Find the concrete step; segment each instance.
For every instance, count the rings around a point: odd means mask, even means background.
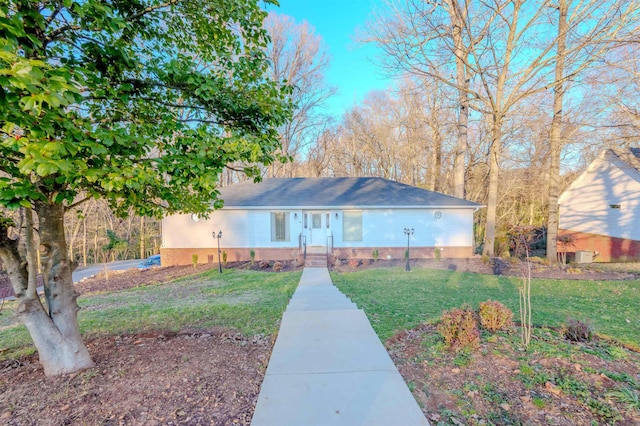
[[[327,257],[326,253],[307,253],[305,262],[305,266],[316,265],[323,267],[327,267]]]

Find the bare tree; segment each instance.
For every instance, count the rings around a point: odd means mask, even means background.
[[[637,20],[640,7],[637,2],[629,2],[622,0],[616,0],[607,2],[568,0],[557,0],[557,30],[553,90],[553,117],[550,130],[550,154],[548,192],[547,245],[547,260],[557,262],[557,242],[559,213],[558,200],[560,193],[560,157],[563,146],[562,133],[564,122],[563,102],[568,89],[568,81],[576,78],[596,62],[606,57],[608,52],[621,44],[626,44],[636,39],[638,27]]]
[[[453,195],[463,198],[465,194],[464,182],[465,160],[467,153],[470,97],[473,93],[470,87],[473,70],[468,64],[472,45],[478,40],[470,40],[465,31],[469,15],[468,2],[464,0],[444,0],[440,2],[427,2],[416,0],[393,1],[388,0],[386,9],[377,15],[368,27],[367,33],[362,37],[362,41],[376,44],[381,47],[385,55],[383,65],[389,70],[424,77],[442,82],[451,86],[457,91],[458,102],[457,131],[453,165]]]
[[[324,102],[335,93],[335,89],[326,83],[324,75],[329,65],[329,55],[320,35],[314,34],[314,29],[305,21],[298,25],[292,17],[271,12],[263,23],[271,38],[271,43],[267,49],[271,64],[271,78],[275,81],[283,81],[292,86],[290,97],[295,106],[293,117],[280,130],[282,145],[282,154],[296,158],[313,142],[316,130],[325,123],[326,117],[323,113]],[[271,177],[282,176],[292,177],[294,173],[294,163],[279,164],[275,162],[270,169]]]
[[[551,19],[549,11],[557,9],[556,2],[551,0],[536,2],[521,0],[500,0],[492,2],[483,2],[444,0],[429,2],[414,0],[388,1],[389,9],[379,16],[373,28],[370,40],[379,44],[385,52],[388,67],[440,81],[465,94],[460,100],[463,110],[465,101],[471,99],[470,107],[487,118],[489,139],[484,254],[493,255],[497,220],[496,211],[499,200],[499,178],[506,124],[518,105],[530,96],[556,86],[556,82],[564,83],[569,77],[588,65],[599,49],[594,38],[606,33],[605,28],[612,28],[613,18],[633,15],[637,5],[627,2],[608,7],[609,2],[600,8],[596,2],[578,2],[579,7],[570,13],[568,20],[579,32],[574,38],[590,42],[571,46],[566,57],[583,58],[579,65],[572,66],[570,73],[557,80],[555,70],[558,35],[549,30],[558,19]],[[592,21],[581,26],[589,16]],[[461,85],[463,75],[467,80]],[[618,33],[609,31],[610,36]]]

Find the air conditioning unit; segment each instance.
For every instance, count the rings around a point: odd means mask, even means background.
[[[576,251],[575,256],[575,262],[579,264],[589,264],[593,262],[593,253],[590,251]]]

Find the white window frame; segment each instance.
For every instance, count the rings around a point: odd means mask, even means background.
[[[271,242],[290,242],[290,212],[278,211],[276,212],[271,212],[270,214],[271,220],[270,224],[271,228]]]

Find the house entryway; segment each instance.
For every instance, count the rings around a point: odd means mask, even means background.
[[[307,242],[308,246],[315,247],[326,247],[327,243],[327,238],[330,227],[330,212],[326,211],[309,211],[305,213],[305,228],[307,228],[309,232],[309,241]]]

